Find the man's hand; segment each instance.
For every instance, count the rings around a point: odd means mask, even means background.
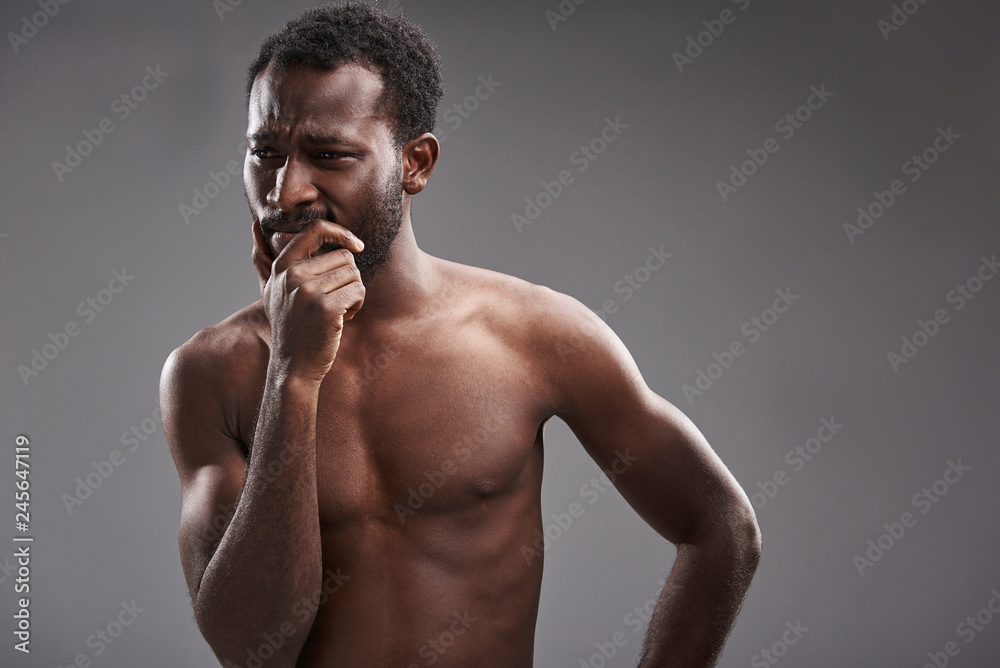
[[[338,350],[344,323],[352,318],[364,303],[365,289],[352,255],[363,250],[363,242],[344,227],[325,220],[315,220],[298,233],[277,256],[273,257],[258,221],[253,221],[254,247],[252,257],[260,281],[264,310],[270,324],[272,337],[271,362],[277,364],[281,370],[319,381],[329,372]],[[325,254],[320,253],[325,244],[335,244],[341,248]]]

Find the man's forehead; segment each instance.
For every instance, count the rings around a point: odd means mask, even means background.
[[[255,78],[249,102],[249,134],[264,132],[285,132],[294,128],[298,131],[317,133],[330,130],[331,125],[355,124],[381,120],[379,105],[384,88],[381,77],[376,73],[356,63],[347,63],[332,70],[321,70],[303,65],[281,67],[270,64]]]

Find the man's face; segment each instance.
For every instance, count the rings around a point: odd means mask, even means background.
[[[403,217],[401,157],[393,142],[391,121],[375,112],[383,87],[380,76],[357,64],[346,64],[332,71],[321,71],[299,65],[283,70],[270,64],[256,78],[250,95],[247,136],[249,148],[244,167],[245,190],[251,212],[256,217],[275,257],[308,222],[320,217],[345,227],[365,242],[365,249],[354,257],[363,281],[367,281],[388,258]]]

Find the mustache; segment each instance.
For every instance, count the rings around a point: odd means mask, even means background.
[[[335,222],[333,212],[327,209],[304,209],[294,212],[276,211],[272,213],[263,214],[259,220],[262,231],[266,234],[273,233],[280,228],[287,229],[291,228],[300,229],[315,220],[322,219]]]

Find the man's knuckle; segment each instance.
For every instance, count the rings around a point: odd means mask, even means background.
[[[289,280],[295,284],[299,284],[306,278],[303,269],[298,265],[294,265],[288,268],[285,273]]]
[[[311,283],[302,283],[297,287],[296,291],[300,298],[306,301],[311,301],[314,297],[317,291]]]
[[[345,265],[337,269],[337,276],[338,280],[346,282],[353,282],[359,273],[357,269],[352,263],[348,265]]]

